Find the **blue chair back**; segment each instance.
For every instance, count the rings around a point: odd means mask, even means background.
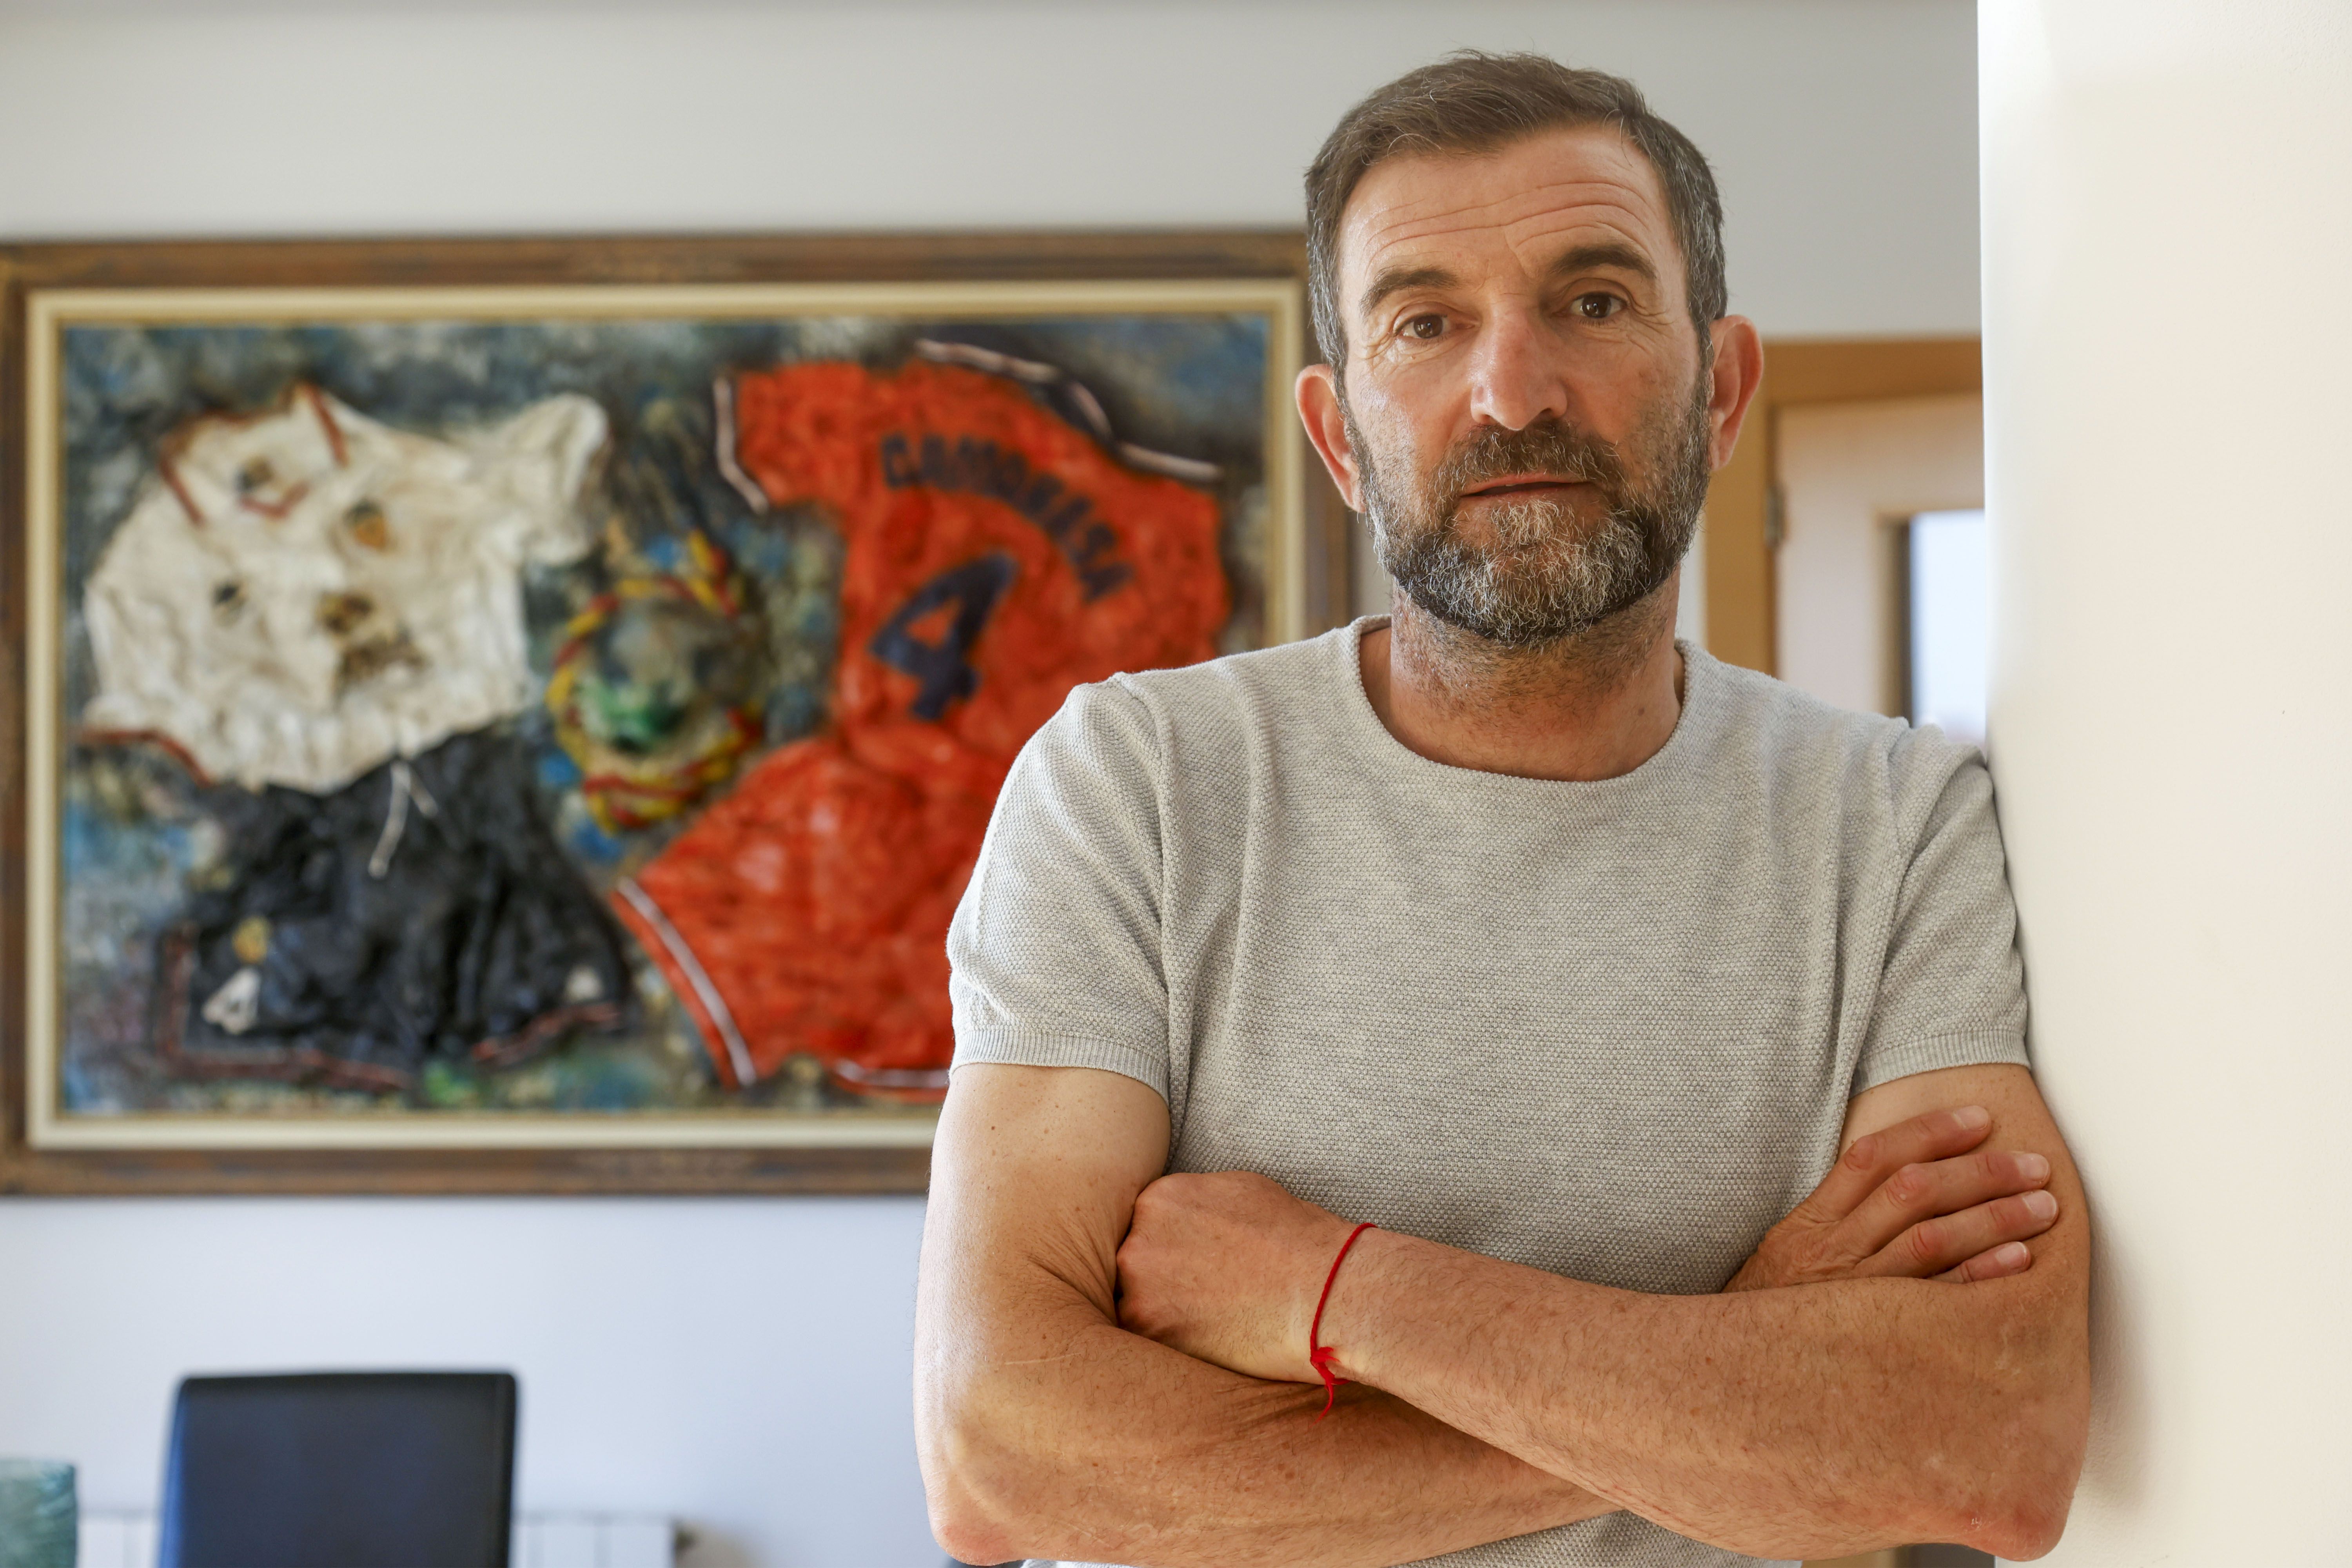
[[[159,1546],[159,1568],[508,1568],[518,1389],[510,1373],[390,1373],[190,1377],[179,1386],[169,1447]]]

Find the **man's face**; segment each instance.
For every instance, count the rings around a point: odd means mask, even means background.
[[[1682,258],[1657,176],[1646,160],[1613,129],[1593,127],[1532,136],[1488,155],[1396,157],[1373,167],[1352,195],[1342,226],[1339,292],[1349,345],[1341,409],[1361,508],[1372,520],[1384,566],[1417,605],[1436,617],[1504,647],[1540,647],[1591,626],[1652,594],[1673,574],[1691,539],[1713,462],[1712,371],[1687,305]]]

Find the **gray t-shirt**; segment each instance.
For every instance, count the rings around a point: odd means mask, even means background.
[[[1923,1069],[2026,1060],[2020,958],[1989,776],[1972,749],[1895,720],[1848,713],[1685,645],[1685,705],[1668,743],[1633,773],[1596,783],[1541,781],[1455,768],[1418,756],[1385,731],[1361,687],[1358,644],[1374,617],[1307,642],[1078,688],[1015,762],[950,936],[957,1062],[1106,1068],[1148,1083],[1169,1101],[1172,1171],[1254,1170],[1339,1215],[1587,1281],[1648,1292],[1713,1293],[1829,1169],[1850,1096]],[[1462,1565],[1717,1565],[1749,1562],[1622,1513],[1448,1555]]]

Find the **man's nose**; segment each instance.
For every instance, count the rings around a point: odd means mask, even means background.
[[[1542,418],[1566,419],[1570,395],[1559,343],[1539,321],[1524,310],[1510,310],[1492,317],[1475,344],[1471,365],[1472,385],[1471,410],[1473,417],[1513,430],[1522,429]]]

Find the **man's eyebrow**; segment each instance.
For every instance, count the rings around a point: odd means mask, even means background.
[[[1548,275],[1556,279],[1601,268],[1616,268],[1653,283],[1657,282],[1657,270],[1644,254],[1622,243],[1606,242],[1576,246],[1559,255],[1546,269]],[[1388,297],[1415,288],[1446,288],[1458,284],[1458,277],[1443,268],[1426,265],[1418,267],[1391,267],[1379,273],[1360,297],[1359,312],[1368,317]]]
[[[1657,281],[1656,269],[1648,258],[1639,251],[1625,244],[1608,242],[1573,247],[1555,258],[1546,271],[1554,279],[1600,268],[1617,268],[1653,283]]]
[[[1444,268],[1433,266],[1409,267],[1392,267],[1379,272],[1360,300],[1360,313],[1369,316],[1386,298],[1403,290],[1419,288],[1448,288],[1459,283],[1456,276]]]

